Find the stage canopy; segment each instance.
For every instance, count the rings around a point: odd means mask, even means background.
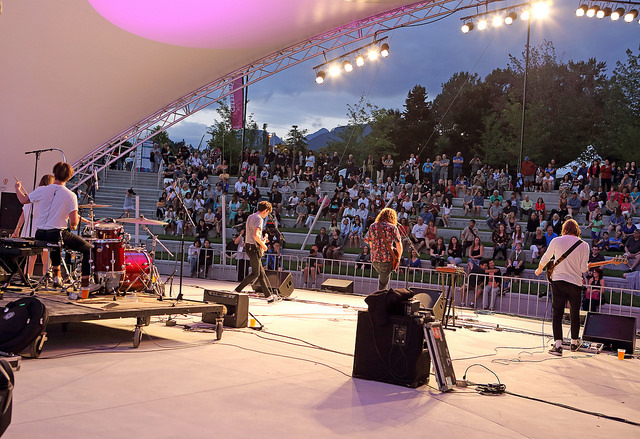
[[[29,190],[33,176],[34,157],[24,152],[44,148],[61,148],[71,164],[141,120],[197,89],[263,57],[322,33],[412,2],[405,0],[180,0],[4,0],[0,22],[0,139],[3,155],[0,165],[0,191],[13,191],[13,175],[23,180]],[[38,174],[48,172],[61,155],[53,151],[42,154]]]

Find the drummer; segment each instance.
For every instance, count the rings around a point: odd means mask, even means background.
[[[39,226],[34,237],[38,240],[57,243],[62,239],[64,247],[82,253],[82,278],[81,283],[82,297],[88,297],[90,269],[90,254],[91,248],[90,244],[79,236],[71,233],[69,227],[74,230],[78,225],[79,221],[77,196],[67,188],[65,184],[73,175],[74,171],[71,165],[59,161],[53,168],[54,181],[51,185],[39,187],[27,196],[21,181],[17,181],[15,185],[16,194],[21,203],[39,203],[38,218],[35,222]],[[55,287],[63,286],[60,275],[61,253],[59,248],[51,248],[51,258],[53,281]]]

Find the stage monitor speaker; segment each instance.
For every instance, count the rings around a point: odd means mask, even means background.
[[[588,312],[585,321],[583,333],[583,339],[587,341],[599,342],[604,344],[604,349],[615,351],[618,349],[625,349],[628,354],[633,354],[635,347],[637,322],[635,317],[604,314],[600,313]]]
[[[417,288],[409,288],[414,294],[414,299],[420,300],[421,308],[423,309],[431,311],[435,318],[442,321],[445,312],[446,300],[442,291],[438,290]]]
[[[270,270],[266,270],[266,272],[272,292],[278,293],[281,297],[286,298],[291,295],[294,289],[292,277],[290,272]],[[256,292],[262,293],[262,289],[259,282],[257,280],[252,283],[252,289]]]
[[[430,357],[424,343],[423,319],[418,316],[411,316],[389,315],[389,320],[387,324],[375,326],[368,311],[359,311],[358,316],[353,371],[353,377],[416,388],[428,382],[430,370]]]
[[[353,280],[333,279],[328,279],[322,283],[321,288],[326,290],[339,292],[344,293],[354,293],[354,284]]]
[[[1,437],[11,422],[12,412],[12,401],[14,382],[14,376],[11,367],[7,361],[0,359],[0,435]]]
[[[224,326],[238,328],[243,328],[248,326],[248,295],[243,293],[218,291],[205,289],[204,294],[203,301],[225,305],[224,306],[228,309],[223,322]],[[217,313],[203,313],[202,322],[216,324]]]
[[[11,192],[2,192],[0,199],[0,233],[3,232],[12,233],[15,229],[21,214],[23,206],[18,199],[15,193]]]

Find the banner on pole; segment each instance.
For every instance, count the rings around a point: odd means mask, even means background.
[[[233,83],[233,87],[235,90],[230,96],[231,124],[232,129],[243,129],[244,99],[243,77],[236,79]]]

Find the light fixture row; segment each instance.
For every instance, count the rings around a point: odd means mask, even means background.
[[[387,37],[380,40],[377,40],[372,43],[354,50],[339,57],[335,58],[315,67],[316,76],[315,80],[317,84],[322,84],[328,76],[333,77],[337,77],[343,72],[348,73],[354,70],[354,66],[361,67],[365,65],[366,61],[374,61],[381,57],[385,58],[389,56],[389,43],[383,42]]]
[[[505,25],[511,25],[516,21],[518,17],[523,21],[527,21],[532,18],[545,18],[549,13],[551,4],[547,1],[540,1],[531,4],[531,6],[527,3],[509,8],[506,8],[462,18],[463,22],[461,29],[462,33],[467,33],[474,29],[485,30],[490,26],[496,28]],[[523,8],[519,9],[520,5]]]
[[[585,16],[591,18],[595,17],[601,19],[608,17],[613,21],[617,21],[622,18],[626,22],[632,22],[638,18],[638,9],[631,9],[627,11],[624,7],[618,7],[614,9],[616,3],[602,7],[596,4],[581,4],[576,10],[576,16],[581,17]]]

